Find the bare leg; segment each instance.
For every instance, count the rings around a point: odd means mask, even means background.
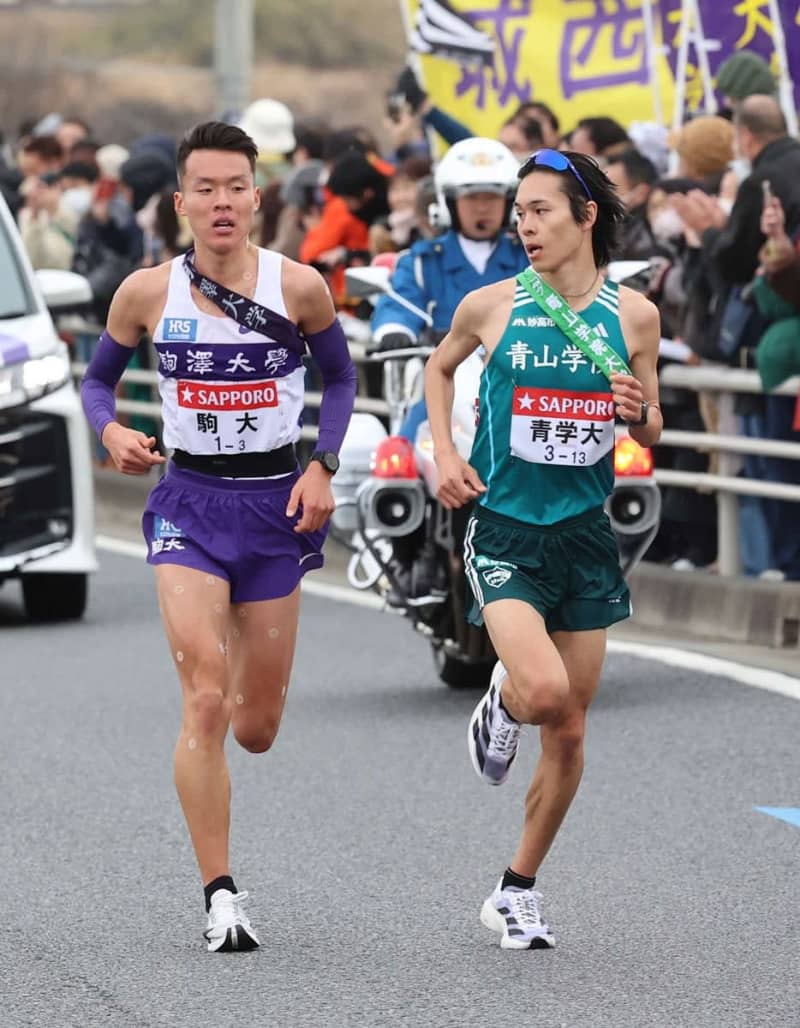
[[[483,613],[494,646],[509,675],[503,685],[501,694],[504,706],[519,722],[539,725],[542,751],[527,797],[523,833],[511,865],[516,872],[529,877],[536,874],[560,827],[578,788],[583,768],[583,743],[586,711],[597,689],[605,653],[606,630],[547,635],[543,619],[532,607],[518,600],[502,600],[486,605]]]
[[[226,635],[229,611],[229,585],[220,578],[176,565],[160,565],[155,569],[162,617],[183,693],[183,718],[175,752],[175,782],[204,884],[229,873],[230,780],[224,753],[224,744],[230,718]]]
[[[527,876],[535,875],[551,846],[573,800],[582,776],[584,761],[583,744],[587,709],[597,689],[605,654],[606,634],[605,629],[585,632],[555,634],[553,640],[561,655],[569,677],[570,689],[567,701],[557,717],[540,725],[541,753],[526,800],[523,832],[511,866],[517,873]]]
[[[300,601],[299,585],[290,595],[274,600],[232,605],[230,615],[230,645],[229,660],[232,706],[232,725],[235,737],[242,747],[253,753],[262,753],[270,748],[277,734],[284,707],[295,649]]]

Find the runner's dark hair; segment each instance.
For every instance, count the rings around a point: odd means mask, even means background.
[[[195,125],[182,139],[177,150],[176,164],[179,177],[183,176],[188,156],[196,150],[219,150],[240,153],[247,158],[252,171],[255,172],[258,149],[253,139],[237,126],[217,121],[210,121]]]
[[[592,230],[592,242],[594,259],[597,267],[603,267],[611,262],[618,239],[619,229],[626,216],[626,209],[619,197],[614,186],[592,157],[566,150],[563,155],[572,162],[587,186],[597,207],[597,217]],[[520,182],[533,172],[553,175],[558,178],[562,191],[567,195],[575,224],[582,224],[587,220],[589,199],[581,183],[571,170],[557,171],[541,164],[535,164],[535,153],[519,169],[518,176]]]

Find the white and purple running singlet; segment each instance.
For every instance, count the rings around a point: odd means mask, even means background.
[[[298,441],[303,404],[304,368],[298,353],[228,317],[206,314],[195,304],[182,256],[172,260],[166,303],[152,338],[158,355],[159,388],[163,404],[163,436],[165,446],[194,454],[207,455],[266,452]],[[266,308],[288,318],[281,288],[282,255],[259,247],[257,284],[253,299]]]

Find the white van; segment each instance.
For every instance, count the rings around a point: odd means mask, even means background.
[[[0,586],[7,578],[20,577],[27,614],[37,620],[57,620],[81,617],[86,607],[88,575],[97,568],[94,544],[94,508],[92,470],[87,426],[71,374],[68,348],[57,334],[50,314],[75,309],[91,301],[91,291],[85,279],[70,272],[50,270],[33,272],[9,209],[0,196]]]

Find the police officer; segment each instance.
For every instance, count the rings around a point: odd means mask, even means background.
[[[414,308],[432,318],[429,328],[434,339],[449,331],[456,306],[469,291],[513,276],[528,265],[525,252],[517,236],[508,233],[519,164],[508,148],[496,140],[473,137],[454,144],[439,164],[435,173],[436,204],[430,210],[433,225],[448,230],[434,239],[418,241],[399,260],[391,280],[391,292],[381,297],[372,319],[373,336],[378,350],[392,350],[416,344],[426,327],[426,320]],[[413,442],[419,424],[427,417],[424,400],[410,407],[399,433]]]

